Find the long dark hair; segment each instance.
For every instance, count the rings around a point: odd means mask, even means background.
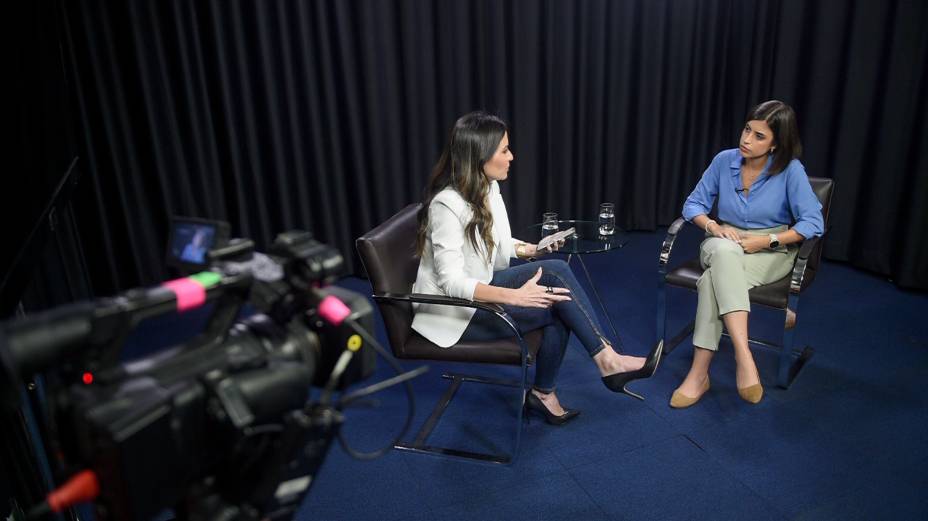
[[[483,167],[496,153],[499,143],[508,131],[508,126],[500,117],[479,111],[463,115],[455,122],[440,158],[434,166],[423,196],[423,204],[418,213],[417,253],[421,256],[424,250],[428,228],[429,206],[435,195],[449,186],[458,192],[472,210],[472,218],[465,228],[465,233],[476,251],[481,251],[477,237],[477,230],[486,248],[487,258],[491,260],[495,245],[492,236],[493,218],[486,201],[491,181],[485,175]]]
[[[783,171],[794,158],[801,158],[802,149],[795,112],[790,106],[780,100],[771,100],[760,103],[751,110],[746,117],[745,123],[752,120],[764,120],[773,132],[773,141],[775,148],[772,153],[773,159],[767,174],[774,175]]]

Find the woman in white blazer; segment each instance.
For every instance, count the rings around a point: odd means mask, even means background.
[[[658,344],[647,358],[618,355],[604,334],[589,299],[564,260],[547,260],[509,267],[511,257],[531,258],[539,254],[536,245],[513,239],[505,205],[499,190],[499,181],[506,180],[513,155],[509,147],[508,126],[500,118],[483,112],[474,112],[461,117],[456,121],[441,157],[433,170],[419,215],[418,249],[421,259],[413,291],[502,304],[523,332],[543,328],[543,339],[537,355],[534,387],[526,396],[526,407],[543,415],[549,423],[561,425],[579,413],[562,407],[555,393],[555,383],[570,333],[574,333],[585,347],[602,374],[604,385],[616,392],[625,392],[625,385],[632,380],[650,377],[656,368],[663,344]],[[412,328],[440,347],[450,347],[462,340],[488,340],[512,336],[511,332],[494,314],[471,308],[421,304],[416,306]]]

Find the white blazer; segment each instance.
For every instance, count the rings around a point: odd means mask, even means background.
[[[510,259],[515,256],[514,242],[505,205],[500,193],[498,182],[492,180],[488,196],[493,222],[492,236],[496,245],[493,259],[488,262],[483,242],[477,229],[477,241],[482,247],[477,251],[465,236],[465,227],[470,222],[472,213],[468,203],[453,188],[447,188],[437,194],[432,200],[429,207],[429,221],[426,241],[413,288],[414,293],[435,294],[472,300],[477,283],[490,284],[494,271],[508,268]],[[422,304],[415,304],[412,328],[428,340],[442,347],[450,347],[458,342],[476,310],[472,308]]]

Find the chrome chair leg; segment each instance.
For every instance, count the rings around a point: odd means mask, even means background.
[[[666,318],[667,314],[666,297],[667,289],[665,279],[665,274],[663,268],[659,272],[657,299],[657,322],[656,331],[658,339],[666,339],[667,335],[666,326]],[[672,338],[664,342],[663,356],[667,356],[685,339],[694,332],[695,324],[695,320],[691,321]]]
[[[672,338],[669,341],[665,342],[664,352],[664,356],[666,356],[676,348],[679,344],[693,333],[695,328],[695,320],[691,321]]]
[[[799,350],[794,351],[793,347],[796,327],[785,329],[786,310],[784,308],[784,320],[783,341],[779,358],[777,385],[784,389],[788,389],[800,371],[808,361],[814,354],[814,349],[810,346],[806,346]],[[798,320],[799,294],[791,293],[788,300],[787,308],[794,311]]]
[[[497,465],[510,465],[515,461],[519,453],[523,423],[525,393],[528,388],[528,362],[523,339],[519,336],[519,341],[524,344],[521,368],[521,376],[520,380],[503,379],[453,373],[447,373],[442,376],[452,381],[421,428],[412,443],[401,442],[394,445],[396,450],[453,459]],[[518,388],[520,396],[511,451],[507,454],[497,454],[476,452],[428,445],[427,440],[438,423],[460,387],[465,382],[469,382]]]

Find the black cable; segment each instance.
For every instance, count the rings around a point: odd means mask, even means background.
[[[406,419],[400,432],[388,445],[371,452],[363,452],[353,449],[344,438],[341,429],[338,433],[338,439],[343,449],[351,456],[360,460],[369,460],[378,458],[389,452],[406,434],[413,421],[415,409],[414,394],[409,380],[414,377],[425,372],[428,368],[424,366],[413,371],[406,375],[402,367],[391,354],[384,349],[371,334],[353,320],[349,318],[344,321],[371,346],[396,372],[397,376],[385,381],[360,390],[342,398],[338,403],[339,409],[361,397],[377,392],[387,387],[386,382],[390,382],[390,385],[401,382],[406,389],[407,401],[409,407]]]

